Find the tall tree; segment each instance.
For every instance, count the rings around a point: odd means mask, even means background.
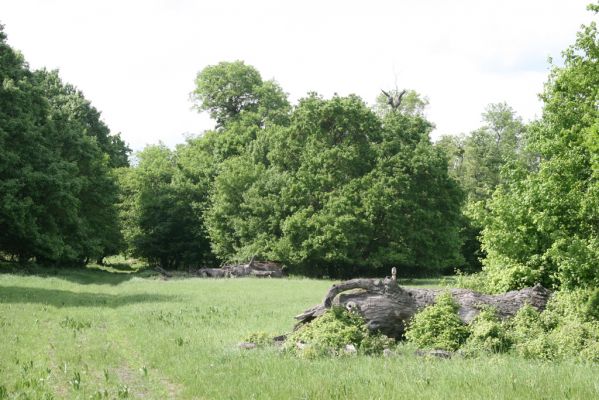
[[[2,83],[0,90],[0,174],[0,250],[4,253],[16,256],[20,259],[29,259],[41,246],[51,251],[58,239],[45,228],[46,204],[58,208],[62,207],[61,200],[67,200],[59,195],[62,189],[61,181],[56,185],[46,184],[48,176],[44,171],[52,171],[56,174],[64,168],[53,156],[48,148],[45,134],[48,106],[41,90],[36,86],[31,73],[21,54],[13,50],[6,42],[6,37],[0,25],[0,79]],[[48,187],[48,192],[42,193],[37,189]],[[48,221],[47,225],[54,225]]]
[[[162,145],[146,146],[143,151],[137,154],[138,165],[128,170],[124,169],[119,173],[121,190],[120,206],[121,216],[129,249],[133,255],[148,260],[151,264],[170,269],[201,265],[213,261],[208,240],[201,221],[202,210],[193,206],[202,200],[197,197],[205,197],[202,191],[190,184],[181,174],[178,164],[177,153]]]
[[[198,73],[196,80],[196,87],[192,94],[192,98],[195,102],[197,109],[201,111],[209,111],[211,117],[217,121],[217,128],[222,128],[233,121],[237,121],[245,115],[256,120],[259,124],[269,121],[280,123],[286,119],[286,112],[290,108],[285,94],[277,83],[273,81],[263,81],[261,75],[254,67],[247,65],[242,61],[222,62],[216,65],[208,66]]]
[[[126,147],[109,147],[110,143],[118,143],[120,138],[114,139],[99,118],[99,114],[79,92],[71,86],[62,83],[56,72],[38,71],[32,73],[21,56],[7,45],[4,33],[0,29],[0,78],[3,84],[0,90],[0,144],[3,150],[0,159],[0,252],[24,259],[34,258],[39,262],[81,263],[92,257],[100,257],[117,249],[120,236],[113,202],[116,194],[115,182],[110,173],[111,159],[116,164],[126,163]]]
[[[526,127],[513,109],[505,103],[495,103],[487,106],[485,111],[482,115],[483,126],[467,135],[455,136],[444,136],[435,145],[444,152],[448,160],[449,175],[458,182],[466,194],[467,200],[463,208],[463,216],[462,231],[463,243],[462,252],[465,263],[459,268],[470,272],[476,271],[482,268],[481,260],[486,257],[479,239],[483,227],[481,214],[485,211],[484,204],[502,181],[501,171],[508,165],[516,163],[525,165],[529,162],[527,153],[523,149],[523,145]]]
[[[400,265],[406,268],[438,270],[459,259],[456,220],[459,216],[460,192],[448,178],[445,160],[431,145],[428,135],[432,125],[419,116],[391,112],[382,120],[357,97],[335,97],[325,100],[314,94],[302,100],[292,114],[290,127],[275,127],[262,131],[246,153],[226,161],[216,180],[207,222],[214,249],[222,258],[248,258],[253,254],[283,261],[311,275],[349,275],[357,273],[374,273],[378,267]]]
[[[492,289],[498,291],[521,287],[539,282],[564,287],[599,286],[599,270],[596,265],[599,258],[599,168],[597,148],[599,141],[599,91],[599,41],[596,24],[592,22],[578,33],[576,42],[563,53],[564,67],[553,67],[542,97],[545,104],[542,119],[531,127],[528,142],[529,149],[539,156],[538,167],[531,172],[516,167],[505,172],[506,182],[499,187],[488,204],[490,213],[484,221],[483,245],[488,253],[485,268]],[[597,13],[599,5],[590,7]]]

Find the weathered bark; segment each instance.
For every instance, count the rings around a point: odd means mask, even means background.
[[[204,277],[222,278],[229,277],[243,277],[247,276],[266,277],[284,277],[283,267],[279,264],[274,262],[257,262],[253,256],[249,263],[245,264],[226,265],[221,268],[202,268],[196,271],[197,275]]]
[[[514,316],[521,307],[526,303],[539,310],[543,310],[550,296],[550,291],[539,285],[517,291],[513,291],[500,295],[487,295],[464,289],[421,289],[400,287],[394,279],[354,279],[332,286],[321,304],[307,310],[303,313],[295,317],[299,321],[296,328],[311,321],[321,315],[333,305],[338,305],[360,313],[364,318],[369,329],[379,331],[390,337],[399,338],[403,336],[407,322],[419,311],[425,307],[434,304],[436,296],[448,291],[459,305],[459,316],[465,323],[469,323],[480,311],[482,306],[492,306],[496,308],[499,317],[503,319]]]
[[[221,278],[226,277],[226,271],[222,269],[218,268],[202,268],[198,270],[197,274],[202,277],[206,277]]]

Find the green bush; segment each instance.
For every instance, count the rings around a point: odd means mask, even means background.
[[[589,309],[594,304],[596,293],[588,290],[556,292],[547,305],[547,309],[541,314],[529,306],[524,306],[511,321],[507,322],[514,350],[518,354],[528,358],[552,359],[553,360],[573,358],[596,362],[599,361],[599,323]]]
[[[469,334],[468,328],[460,319],[457,312],[458,306],[449,293],[445,293],[437,297],[435,304],[424,309],[415,315],[408,327],[406,334],[407,340],[420,348],[429,349],[441,349],[451,351],[457,350],[466,340]]]
[[[489,307],[482,310],[469,325],[469,337],[462,349],[466,353],[475,354],[480,352],[493,353],[500,353],[508,351],[512,345],[506,327],[498,317],[495,309]]]
[[[552,280],[546,277],[548,273],[542,259],[536,256],[531,256],[531,260],[526,263],[515,262],[506,258],[501,260],[494,264],[489,261],[485,262],[485,267],[482,269],[485,274],[485,291],[492,293],[503,293],[512,290],[517,290],[526,287],[531,287],[540,282],[544,287],[553,287],[554,283]]]
[[[552,344],[547,340],[546,333],[546,328],[540,313],[535,309],[528,305],[524,305],[518,312],[511,321],[507,322],[514,351],[518,354],[526,358],[534,358],[551,359],[553,354],[555,353],[555,349],[551,348]]]
[[[589,297],[587,303],[587,307],[586,314],[591,318],[596,319],[594,320],[599,320],[599,288],[597,288],[589,294]]]
[[[487,277],[484,271],[479,272],[472,274],[468,274],[458,269],[455,272],[454,279],[447,284],[446,287],[455,287],[473,290],[478,292],[485,293],[489,292],[489,288],[488,281]]]
[[[274,336],[262,331],[258,331],[260,332],[255,332],[251,333],[245,337],[242,341],[255,344],[259,347],[264,347],[269,345],[273,343],[273,338]]]
[[[501,353],[510,351],[525,358],[553,360],[575,359],[595,362],[599,362],[599,322],[597,318],[599,299],[599,290],[578,289],[573,291],[562,291],[554,293],[548,303],[545,311],[540,312],[529,305],[524,305],[513,318],[501,322],[493,308],[484,308],[469,325],[463,324],[457,314],[458,306],[448,293],[438,297],[435,305],[426,308],[414,316],[405,337],[419,348],[427,349],[460,350],[466,355],[473,356],[483,353]]]
[[[288,337],[285,345],[285,349],[299,356],[309,358],[325,355],[343,355],[346,345],[354,345],[360,354],[380,354],[386,348],[392,345],[394,341],[381,334],[370,332],[366,325],[364,320],[359,314],[350,312],[341,307],[333,307],[318,318],[298,330]],[[298,342],[304,344],[302,350],[296,346]]]

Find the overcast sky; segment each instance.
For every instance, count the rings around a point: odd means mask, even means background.
[[[590,0],[472,0],[371,0],[351,1],[215,0],[211,1],[167,0],[126,1],[0,0],[0,22],[4,24],[9,44],[22,52],[33,68],[59,69],[64,80],[77,86],[101,113],[113,132],[120,132],[134,150],[161,141],[170,146],[183,142],[186,134],[198,134],[214,126],[214,121],[190,109],[189,94],[193,89],[195,74],[209,64],[240,59],[256,67],[265,79],[276,79],[294,102],[312,90],[329,97],[335,92],[344,95],[354,92],[371,104],[382,88],[412,88],[429,98],[428,118],[438,126],[433,135],[464,133],[480,126],[480,114],[488,103],[507,101],[526,121],[540,115],[541,106],[537,97],[547,76],[549,55],[558,60],[561,51],[573,42],[581,24],[589,22],[595,17],[585,9]]]

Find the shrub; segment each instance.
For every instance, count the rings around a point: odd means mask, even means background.
[[[479,292],[484,293],[489,292],[487,277],[484,271],[479,272],[472,274],[468,274],[458,269],[455,272],[455,276],[453,281],[448,282],[447,287],[455,287],[473,290]]]
[[[435,305],[426,308],[414,317],[406,333],[406,338],[420,348],[430,348],[454,351],[460,349],[467,355],[476,355],[480,353],[495,353],[511,351],[526,358],[554,360],[575,359],[599,362],[599,322],[597,318],[599,299],[599,290],[579,289],[572,291],[561,291],[554,294],[548,303],[545,311],[541,313],[529,305],[524,305],[513,318],[502,322],[491,307],[482,309],[478,316],[467,326],[460,321],[457,312],[458,307],[449,294],[439,296]]]
[[[469,325],[469,337],[462,349],[467,353],[474,353],[485,352],[496,353],[505,352],[509,350],[511,346],[511,342],[506,327],[498,317],[495,308],[488,307],[482,310]]]
[[[541,314],[529,306],[524,306],[509,323],[511,339],[516,353],[528,358],[557,359],[575,358],[595,362],[599,361],[599,323],[589,311],[589,304],[593,304],[595,293],[588,290],[556,292],[547,305],[547,309]]]
[[[546,335],[545,325],[540,313],[535,309],[529,305],[524,305],[518,312],[511,321],[507,322],[513,347],[516,353],[526,358],[539,358],[550,359],[555,351],[551,347],[551,343],[548,342]]]
[[[268,346],[268,345],[273,343],[273,335],[269,335],[268,333],[261,331],[257,332],[255,332],[251,333],[245,337],[242,341],[256,344],[259,347],[263,347]]]
[[[487,260],[483,269],[485,276],[485,291],[492,293],[503,293],[512,290],[517,290],[526,287],[534,286],[537,282],[546,287],[551,287],[555,284],[552,280],[546,277],[547,274],[543,258],[536,256],[532,256],[526,263],[519,263],[508,259],[504,259],[494,264]]]
[[[597,288],[589,294],[589,298],[587,302],[587,307],[586,314],[591,318],[599,321],[599,288]]]
[[[427,307],[415,315],[409,325],[406,334],[406,338],[420,348],[439,349],[454,351],[458,349],[466,340],[468,336],[468,328],[460,319],[457,312],[458,306],[449,293],[445,293],[437,297],[435,304]]]
[[[284,348],[297,355],[308,358],[326,355],[342,355],[346,346],[350,344],[355,346],[360,354],[379,354],[387,347],[393,344],[393,340],[381,334],[370,332],[365,323],[364,319],[357,313],[349,312],[341,307],[333,307],[318,318],[298,330],[288,337]],[[300,349],[295,345],[299,342],[305,344],[304,348]]]

